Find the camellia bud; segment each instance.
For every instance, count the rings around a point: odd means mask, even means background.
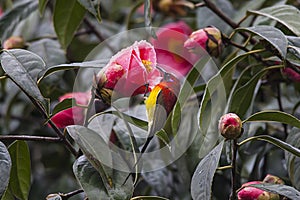
[[[23,38],[18,36],[13,36],[4,41],[3,45],[3,49],[9,50],[8,49],[24,48],[25,46],[25,42]]]
[[[243,184],[241,188],[242,188],[238,193],[238,200],[279,200],[280,198],[278,194],[268,192],[254,187],[248,185],[255,184],[260,184],[263,182],[257,181],[253,181]]]
[[[300,74],[291,68],[290,67],[286,67],[282,70],[282,74],[289,78],[291,80],[295,82],[300,82]],[[299,66],[298,68],[300,69]]]
[[[279,184],[284,184],[284,181],[280,178],[276,176],[269,174],[267,174],[265,178],[263,180],[264,183],[268,183]]]
[[[229,113],[222,116],[219,122],[219,130],[222,136],[226,138],[227,139],[236,139],[240,137],[242,133],[242,122],[240,118],[236,114],[232,113]]]
[[[187,13],[185,9],[186,8],[194,9],[195,6],[194,5],[192,2],[184,0],[153,0],[153,6],[154,10],[162,12],[166,14],[171,15],[178,16],[176,15],[185,16]]]
[[[194,53],[201,53],[202,49],[204,49],[211,55],[217,57],[221,53],[222,47],[222,36],[221,31],[214,27],[208,27],[206,28],[195,31],[190,35],[188,40],[184,43],[184,47]]]

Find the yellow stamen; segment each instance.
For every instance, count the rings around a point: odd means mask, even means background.
[[[142,62],[145,67],[147,72],[150,72],[152,69],[152,62],[148,60],[142,60]]]

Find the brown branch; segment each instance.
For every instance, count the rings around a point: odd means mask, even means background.
[[[1,135],[0,137],[0,141],[2,141],[9,140],[7,141],[16,140],[32,141],[49,142],[63,142],[61,141],[63,140],[58,137],[47,137],[39,136],[23,135]]]
[[[101,34],[90,21],[86,18],[84,18],[83,22],[86,24],[92,33],[94,33],[94,35],[100,40],[98,41],[102,42],[106,40],[105,39]],[[106,41],[105,44],[108,48],[109,48],[111,52],[115,53],[116,52],[113,47],[111,47]]]
[[[225,22],[234,29],[239,28],[239,24],[238,24],[231,20],[231,18],[229,17],[218,8],[215,4],[208,0],[203,0],[203,1],[205,4],[205,6],[215,13],[218,16]],[[239,32],[239,34],[243,36],[246,40],[249,38],[249,34],[244,32]],[[257,42],[253,39],[251,39],[250,42],[251,44],[255,44]]]
[[[236,200],[236,160],[238,144],[237,143],[237,139],[233,139],[235,140],[232,140],[232,157],[231,164],[232,168],[231,169],[231,175],[232,189],[230,197],[230,200]]]

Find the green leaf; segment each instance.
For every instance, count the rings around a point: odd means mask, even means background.
[[[105,187],[102,181],[101,177],[99,173],[90,163],[87,159],[85,155],[81,156],[74,162],[73,167],[73,171],[74,173],[76,178],[85,192],[88,198],[91,199],[97,199],[100,197],[105,200],[107,199],[108,200],[109,199],[108,192]]]
[[[38,83],[45,78],[55,73],[56,72],[68,70],[71,70],[81,68],[95,68],[100,69],[102,68],[108,63],[109,59],[105,59],[101,60],[89,61],[79,63],[63,64],[53,66],[46,69],[41,73],[43,75],[39,78]]]
[[[137,196],[130,199],[131,200],[169,200],[167,198],[155,196]]]
[[[298,189],[299,191],[300,187],[300,157],[298,157],[290,153],[288,153],[286,152],[285,156],[286,160],[287,168],[290,180],[294,187]],[[288,135],[286,142],[298,148],[300,147],[300,129],[298,128],[293,128],[291,132]]]
[[[170,145],[170,140],[167,133],[166,134],[165,130],[162,129],[154,134],[166,145],[170,148],[169,143]]]
[[[236,65],[239,62],[246,58],[250,55],[256,53],[262,52],[262,50],[254,50],[238,56],[232,59],[223,66],[215,76],[214,76],[207,82],[205,91],[200,105],[199,120],[199,124],[202,129],[205,130],[205,126],[207,126],[207,125],[204,121],[204,116],[208,115],[207,114],[207,106],[209,102],[211,99],[211,95],[219,88],[223,85],[223,77],[226,77]]]
[[[69,127],[68,125],[67,130],[70,135],[75,141],[79,146],[84,154],[93,166],[98,172],[102,180],[103,185],[102,190],[106,191],[111,198],[109,199],[128,199],[131,194],[133,190],[133,185],[132,180],[128,180],[125,184],[123,184],[128,174],[129,169],[126,163],[121,156],[114,152],[110,150],[108,145],[101,136],[100,134],[95,132],[89,129],[82,126],[74,125]],[[123,171],[117,171],[121,169]]]
[[[18,199],[27,200],[31,183],[30,178],[31,180],[31,178],[30,155],[28,146],[26,142],[24,141],[17,141],[10,145],[8,149],[11,157],[12,162],[12,166],[10,175],[9,188],[13,195],[17,197]]]
[[[269,67],[264,69],[259,72],[250,80],[244,85],[236,90],[233,95],[230,104],[229,112],[231,112],[235,113],[239,116],[242,117],[245,115],[253,100],[254,93],[258,83],[261,77],[265,75],[267,71],[278,68],[284,66],[272,66],[274,67]]]
[[[107,190],[110,188],[109,181],[110,178],[111,180],[112,174],[112,170],[107,167],[112,167],[112,158],[111,151],[108,146],[100,135],[92,130],[89,129],[82,126],[76,125],[72,125],[74,126],[69,126],[66,128],[69,134],[79,146],[80,147],[82,151],[87,157],[91,163],[100,174],[103,181]]]
[[[80,24],[83,18],[85,13],[85,9],[76,1],[78,0],[67,0],[69,1],[61,0],[57,0],[55,4],[54,15],[54,19],[53,19],[55,31],[56,31],[58,38],[63,48],[64,48],[65,50],[72,40],[75,32]]]
[[[2,42],[6,39],[11,36],[15,28],[22,20],[26,18],[37,9],[38,5],[38,2],[36,1],[26,1],[15,5],[17,6],[15,6],[13,9],[3,15],[0,19],[0,30],[1,30],[0,34],[0,38],[2,41]]]
[[[250,117],[243,121],[243,123],[250,122],[278,122],[286,124],[300,128],[300,120],[295,117],[294,116],[284,112],[273,110],[266,110],[264,111],[258,112],[250,116]]]
[[[271,136],[267,135],[258,135],[260,136],[256,136],[250,137],[244,140],[237,145],[241,146],[246,143],[251,141],[256,140],[265,141],[274,145],[290,153],[291,153],[296,156],[300,157],[300,150],[297,148],[289,144]]]
[[[75,104],[76,106],[76,102],[75,98],[67,98],[69,99],[65,99],[57,104],[54,108],[52,112],[52,116],[60,112],[61,111],[65,110],[74,106]]]
[[[283,33],[278,29],[274,27],[270,26],[265,26],[261,25],[263,26],[259,26],[244,28],[239,28],[234,31],[245,31],[250,32],[261,37],[267,41],[273,46],[275,47],[280,54],[282,58],[285,58],[287,53],[287,49],[288,43],[287,39]]]
[[[100,0],[96,1],[92,0],[77,0],[83,7],[96,17],[99,22],[101,22],[100,7]]]
[[[214,175],[215,171],[217,168],[221,154],[224,142],[224,140],[221,141],[214,149],[201,160],[196,169],[192,178],[191,187],[191,194],[193,199],[196,200],[210,200],[211,198],[211,188]]]
[[[274,6],[262,9],[258,11],[248,11],[248,15],[251,14],[255,15],[259,15],[267,17],[272,19],[282,24],[292,31],[292,32],[298,36],[300,36],[300,24],[299,17],[300,19],[300,14],[299,10],[295,7],[288,5],[280,5],[278,6]]]
[[[184,106],[188,99],[194,92],[194,85],[201,75],[200,73],[209,61],[211,61],[211,57],[206,53],[204,53],[203,56],[199,62],[194,65],[194,66],[187,76],[186,80],[185,80],[178,96],[178,98],[173,110],[172,115],[172,129],[173,133],[176,133],[178,129],[178,125],[180,122],[181,114],[181,110]]]
[[[41,57],[46,64],[47,68],[51,66],[58,65],[66,62],[66,58],[65,53],[61,48],[59,42],[56,40],[46,39],[42,39],[35,42],[32,42],[28,48],[28,50],[36,54]]]
[[[40,72],[45,69],[45,64],[41,58],[35,54],[26,50],[18,49],[12,50],[5,50],[1,55],[1,64],[3,69],[7,74],[13,81],[27,96],[36,101],[43,107],[45,112],[48,113],[48,103],[46,99],[42,95],[36,83],[37,77]]]
[[[8,185],[9,181],[11,166],[12,165],[10,156],[8,151],[5,145],[1,142],[0,143],[0,169],[1,173],[0,180],[0,200]]]
[[[128,122],[142,129],[147,131],[148,129],[148,122],[143,120],[126,114],[127,113],[122,113],[122,115],[119,114],[121,113],[116,111],[110,110],[109,111],[105,111],[100,113],[98,113],[92,116],[89,120],[89,122],[90,122],[98,116],[105,114],[111,114],[119,117],[124,119]]]
[[[43,15],[44,12],[47,4],[49,0],[39,0],[39,9],[40,15]]]
[[[249,186],[257,188],[264,190],[268,192],[275,193],[286,197],[290,199],[295,200],[300,199],[300,192],[294,188],[290,186],[279,184],[270,184],[264,183],[262,184],[253,184],[249,185]]]

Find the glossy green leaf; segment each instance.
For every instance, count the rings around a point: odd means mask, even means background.
[[[29,16],[32,12],[36,10],[38,6],[38,2],[36,1],[23,1],[20,3],[15,5],[15,7],[11,10],[3,15],[0,19],[0,37],[2,41],[2,42],[6,39],[11,36],[15,28],[21,21]]]
[[[57,104],[54,108],[52,112],[52,116],[60,112],[61,111],[65,110],[74,106],[75,104],[76,106],[76,100],[73,98],[67,98],[69,99],[65,99]]]
[[[38,102],[44,109],[47,114],[48,112],[48,103],[46,99],[42,96],[41,92],[38,87],[36,82],[38,75],[42,70],[46,69],[45,64],[41,58],[35,54],[26,50],[18,49],[13,50],[8,50],[4,51],[1,55],[1,64],[3,69],[7,74],[20,89],[28,96]]]
[[[105,166],[112,166],[112,158],[111,151],[108,146],[100,135],[92,130],[78,125],[67,126],[66,128],[69,134],[79,146],[80,147],[82,151],[87,157],[91,163],[100,174],[103,181],[107,190],[110,188],[109,181],[110,178],[111,180],[112,174],[112,170]]]
[[[264,16],[272,19],[277,21],[285,26],[298,36],[300,36],[300,24],[299,17],[300,19],[300,14],[299,10],[295,7],[288,5],[277,5],[279,6],[274,6],[262,9],[258,11],[248,11],[248,14],[251,14]]]
[[[28,50],[36,54],[42,58],[45,63],[47,67],[47,68],[51,66],[58,65],[66,62],[66,57],[65,53],[61,48],[59,43],[57,40],[47,39],[42,39],[31,43],[29,47],[28,46]]]
[[[223,66],[215,76],[214,76],[207,82],[206,87],[200,106],[199,118],[199,122],[200,128],[204,129],[205,130],[206,123],[204,122],[204,118],[207,114],[207,106],[210,100],[211,100],[211,96],[218,88],[222,87],[223,83],[223,77],[226,77],[236,65],[239,62],[246,58],[250,55],[256,53],[262,52],[262,50],[254,50],[238,56],[232,59]]]
[[[59,40],[63,48],[64,48],[65,50],[72,40],[75,32],[83,19],[85,13],[85,9],[79,4],[77,0],[67,0],[69,1],[61,0],[57,0],[55,4],[54,15],[54,20],[53,18],[54,23],[54,27]]]
[[[196,169],[192,178],[191,187],[191,194],[193,199],[196,200],[210,200],[211,198],[211,188],[214,175],[219,163],[219,161],[221,154],[224,142],[224,140],[218,144],[214,149],[201,160]]]
[[[269,192],[278,194],[286,197],[292,200],[296,200],[300,199],[300,192],[294,188],[290,186],[286,185],[278,184],[269,184],[266,183],[262,184],[251,184],[250,186],[264,190]]]
[[[172,129],[173,133],[176,133],[178,129],[178,126],[180,122],[181,114],[181,110],[188,99],[194,92],[193,88],[196,82],[199,78],[201,75],[200,73],[205,66],[210,60],[211,62],[211,57],[205,53],[204,52],[202,59],[197,63],[194,66],[187,76],[187,77],[183,84],[179,94],[178,97],[177,101],[174,107],[172,114]]]
[[[0,200],[8,185],[9,181],[11,166],[12,165],[10,156],[8,151],[5,145],[1,142],[0,143],[0,169],[1,173],[0,180]]]
[[[105,114],[112,114],[121,118],[122,116],[123,118],[124,119],[128,122],[142,129],[147,131],[148,129],[148,122],[138,118],[128,115],[124,113],[123,112],[121,117],[120,113],[119,112],[111,110],[107,110],[109,111],[103,111],[105,112],[98,113],[92,116],[89,120],[90,123],[94,118],[96,118],[98,116]]]
[[[11,157],[12,162],[12,166],[10,175],[9,188],[13,195],[17,197],[18,199],[27,200],[31,183],[31,174],[30,155],[28,146],[26,142],[24,141],[17,141],[10,145],[8,149]]]
[[[287,169],[289,176],[291,182],[293,186],[299,190],[300,188],[300,157],[298,157],[290,153],[286,152],[285,154]],[[291,132],[288,135],[286,142],[298,148],[300,147],[300,129],[298,128],[293,128]]]
[[[246,113],[252,102],[254,97],[255,88],[256,88],[260,78],[266,74],[268,70],[270,70],[282,67],[283,66],[273,66],[275,67],[270,67],[266,68],[255,74],[255,76],[244,85],[236,90],[233,95],[230,104],[229,112],[232,112],[237,114],[238,116],[243,117]]]
[[[137,196],[130,199],[131,200],[169,200],[167,198],[155,196]]]
[[[126,163],[121,156],[111,150],[107,143],[106,144],[104,140],[99,133],[93,131],[93,130],[84,127],[82,126],[74,125],[72,126],[68,126],[67,130],[70,135],[75,141],[79,146],[84,154],[92,165],[98,172],[101,178],[104,188],[102,186],[102,190],[106,191],[110,198],[111,199],[128,199],[131,195],[133,188],[133,184],[131,180],[129,180],[124,184],[123,184],[126,177],[129,173],[118,171],[119,168],[125,171],[130,171]]]
[[[100,7],[100,0],[95,1],[93,0],[77,0],[83,7],[96,17],[99,22],[101,22]]]
[[[39,0],[39,9],[40,15],[43,15],[44,12],[47,4],[49,0]]]
[[[86,156],[81,156],[74,162],[73,167],[73,171],[77,180],[85,192],[88,198],[91,199],[96,199],[100,197],[105,200],[105,199],[109,199],[108,192],[102,181],[101,177],[99,173],[90,163],[87,159]]]
[[[243,121],[243,123],[250,122],[277,122],[286,124],[300,128],[300,120],[295,117],[294,116],[284,112],[273,110],[266,110],[264,111],[258,112],[250,116],[250,117]]]
[[[290,153],[291,153],[296,156],[300,157],[300,150],[297,148],[289,144],[271,136],[267,135],[258,135],[260,136],[256,136],[250,137],[246,139],[239,143],[239,146],[241,146],[246,143],[254,140],[258,140],[267,142],[272,144]]]
[[[283,33],[278,29],[274,27],[270,26],[254,26],[256,27],[240,28],[236,29],[236,31],[245,31],[250,32],[261,37],[267,41],[274,47],[275,47],[280,54],[282,58],[285,58],[287,53],[287,49],[288,43],[287,39]]]
[[[11,192],[11,191],[7,189],[3,195],[1,199],[2,200],[15,200],[15,198]]]
[[[155,133],[155,134],[163,143],[165,145],[169,146],[170,140],[167,133],[166,134],[165,130],[161,129],[161,130]]]
[[[81,68],[98,68],[99,70],[105,66],[108,63],[109,59],[105,59],[101,60],[89,61],[79,63],[63,64],[52,66],[44,70],[41,74],[42,74],[41,77],[39,77],[38,83],[43,79],[55,73],[56,72],[68,70],[71,70]]]

